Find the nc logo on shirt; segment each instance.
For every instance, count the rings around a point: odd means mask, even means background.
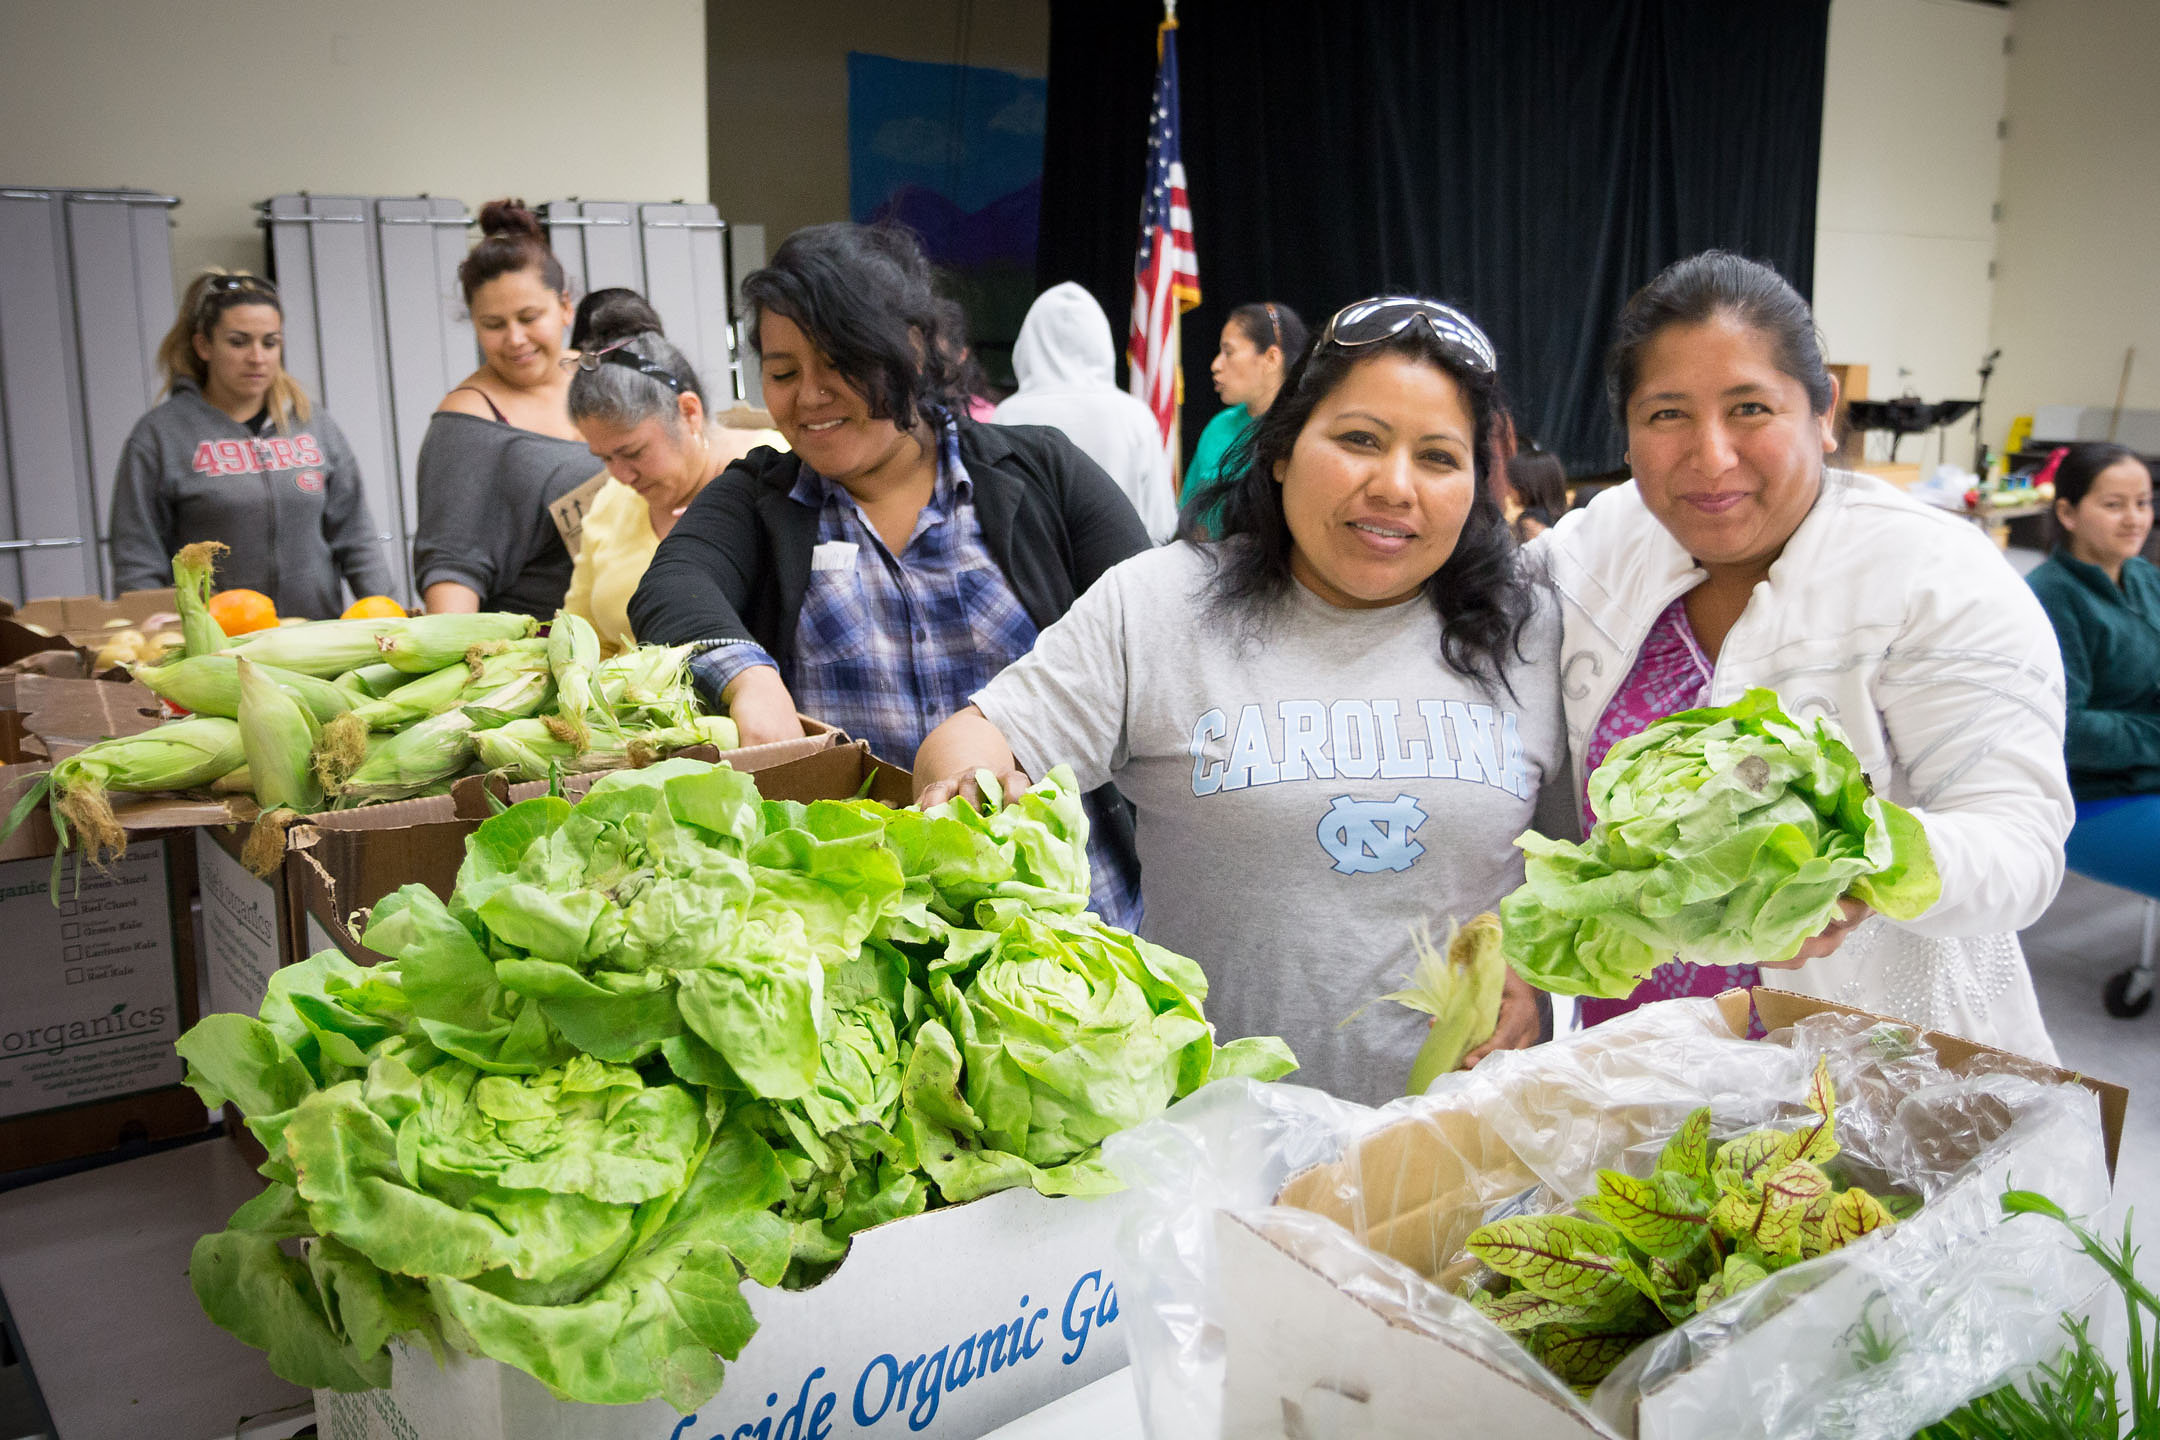
[[[1400,794],[1391,801],[1356,800],[1346,795],[1336,797],[1317,828],[1318,842],[1334,862],[1333,869],[1347,875],[1406,871],[1426,850],[1413,834],[1429,818],[1412,795]]]

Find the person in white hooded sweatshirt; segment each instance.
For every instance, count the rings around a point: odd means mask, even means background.
[[[1050,425],[1058,429],[1111,476],[1132,503],[1151,539],[1160,544],[1175,534],[1177,507],[1167,448],[1147,406],[1115,385],[1112,331],[1103,310],[1088,291],[1072,281],[1049,288],[1032,304],[1017,338],[1012,361],[1019,390],[996,407],[990,418],[994,423]]]

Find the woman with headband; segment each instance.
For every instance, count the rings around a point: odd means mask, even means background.
[[[661,318],[636,291],[619,288],[597,292],[580,304],[574,342],[579,354],[563,364],[576,370],[569,392],[569,412],[594,457],[605,464],[609,476],[583,517],[582,536],[564,609],[592,623],[608,655],[636,645],[627,608],[659,545],[698,494],[729,465],[761,445],[787,448],[779,432],[731,430],[720,425],[691,362],[665,336]]]
[[[1341,1023],[1413,967],[1415,932],[1491,909],[1522,877],[1512,839],[1530,826],[1541,790],[1565,770],[1556,658],[1558,619],[1525,570],[1488,484],[1503,407],[1491,344],[1468,316],[1430,299],[1381,296],[1338,312],[1226,465],[1222,541],[1174,543],[1119,564],[922,746],[914,762],[920,802],[942,801],[988,769],[1008,791],[1067,763],[1084,787],[1113,781],[1135,806],[1146,910],[1142,935],[1199,961],[1211,982],[1207,1008],[1224,1035],[1280,1033],[1300,1058],[1299,1080],[1369,1104],[1399,1095],[1427,1029],[1425,1018],[1389,1005]],[[1520,1048],[1540,1033],[1537,998],[1511,974],[1495,1045]]]
[[[1222,329],[1218,351],[1210,364],[1211,379],[1226,408],[1216,414],[1203,429],[1180,488],[1180,505],[1202,539],[1221,535],[1223,494],[1208,494],[1222,478],[1223,460],[1234,444],[1249,434],[1273,403],[1288,372],[1304,351],[1308,330],[1295,311],[1280,302],[1257,302],[1236,307]]]
[[[227,545],[216,576],[224,588],[247,588],[269,595],[280,617],[322,619],[342,613],[341,581],[354,599],[387,593],[394,583],[365,499],[355,456],[338,428],[282,366],[282,308],[274,284],[254,276],[210,270],[193,281],[157,354],[170,397],[142,417],[128,438],[119,467],[108,526],[115,585],[120,592],[172,585],[171,557],[183,546],[205,540]]]

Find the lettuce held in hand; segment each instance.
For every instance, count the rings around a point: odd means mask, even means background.
[[[1696,964],[1729,965],[1786,960],[1837,916],[1839,899],[1849,895],[1894,920],[1916,919],[1940,898],[1940,883],[1922,826],[1912,814],[1876,796],[1839,729],[1825,718],[1804,726],[1783,714],[1772,691],[1755,688],[1734,705],[1679,713],[1614,746],[1590,780],[1590,802],[1599,821],[1581,846],[1527,832],[1515,842],[1526,854],[1526,882],[1501,904],[1508,962],[1530,983],[1556,993],[1623,998],[1657,966],[1676,957]]]

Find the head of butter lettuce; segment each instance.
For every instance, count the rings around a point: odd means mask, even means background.
[[[1731,965],[1787,960],[1837,916],[1839,899],[1849,895],[1894,920],[1914,920],[1940,899],[1940,882],[1922,826],[1913,814],[1876,796],[1840,729],[1822,717],[1805,726],[1783,714],[1774,691],[1753,688],[1734,705],[1681,712],[1614,746],[1589,780],[1590,803],[1598,821],[1582,845],[1526,833],[1515,842],[1526,853],[1525,883],[1501,904],[1506,957],[1527,982],[1554,993],[1622,998],[1657,966],[1676,958],[1700,965]]]

